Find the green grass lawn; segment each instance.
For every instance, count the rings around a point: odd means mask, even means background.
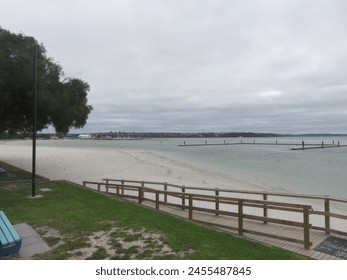
[[[236,236],[199,225],[195,223],[129,202],[113,198],[72,184],[64,181],[56,181],[52,182],[40,182],[37,186],[37,193],[44,197],[31,199],[31,185],[21,186],[0,183],[0,207],[6,214],[13,224],[28,222],[39,233],[53,249],[47,253],[35,256],[35,259],[183,259],[305,259],[305,257],[277,248],[250,241]],[[49,192],[42,192],[41,188],[51,188]]]

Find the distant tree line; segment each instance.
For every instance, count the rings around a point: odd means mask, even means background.
[[[27,37],[23,34],[15,34],[0,27],[0,136],[16,134],[23,134],[27,133],[33,129],[33,48],[34,44],[38,45],[37,57],[38,79],[37,120],[37,130],[39,131],[51,125],[55,128],[56,132],[64,134],[68,133],[71,128],[82,128],[86,123],[89,113],[93,110],[92,106],[88,104],[87,97],[90,88],[88,83],[80,79],[65,77],[61,66],[51,58],[47,56],[45,47],[37,42],[33,37]]]
[[[318,137],[329,136],[327,137],[336,136],[347,136],[347,134],[298,134],[284,134],[268,133],[246,132],[113,132],[108,132],[90,133],[93,137],[95,139],[120,138],[241,138],[256,138],[263,137],[261,138],[276,137]]]
[[[117,138],[198,138],[202,137],[204,138],[219,137],[223,138],[236,137],[246,137],[244,138],[251,137],[279,137],[279,134],[267,133],[242,132],[204,132],[196,133],[190,132],[192,133],[166,132],[115,132],[109,131],[111,132],[95,133],[91,133],[96,139],[100,138],[103,139],[108,137]]]
[[[92,137],[92,139],[101,140],[124,139],[131,139],[166,138],[241,138],[257,138],[278,137],[276,138],[285,137],[332,137],[339,136],[346,137],[347,134],[283,134],[267,133],[245,132],[203,132],[197,133],[181,132],[183,133],[175,132],[111,132],[101,132],[89,133]],[[50,133],[40,133],[39,136],[42,139],[48,139],[55,138],[57,135]],[[77,138],[80,134],[72,133],[67,135],[72,139]],[[63,138],[64,135],[58,135],[58,138]],[[31,135],[21,135],[21,137],[29,136]]]

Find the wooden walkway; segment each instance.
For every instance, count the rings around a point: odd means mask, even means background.
[[[341,258],[334,257],[334,256],[322,253],[314,250],[317,246],[327,238],[327,236],[324,232],[318,231],[310,231],[310,240],[312,243],[311,249],[305,249],[302,245],[282,240],[278,240],[271,238],[248,233],[247,230],[252,231],[262,232],[273,235],[274,234],[289,238],[298,239],[303,239],[303,230],[283,225],[271,224],[270,223],[266,224],[255,221],[244,221],[244,228],[246,231],[243,236],[252,240],[278,247],[315,259],[322,260],[341,260]],[[228,226],[237,228],[238,224],[237,218],[233,217],[216,217],[215,215],[204,213],[194,212],[194,221],[202,224],[230,232],[232,234],[237,234],[237,231],[226,228],[224,226]],[[188,215],[187,211],[181,210],[173,207],[161,206],[160,210],[182,218],[188,219]],[[144,205],[151,208],[155,208],[154,204],[149,202],[145,202]],[[220,227],[216,226],[216,223],[221,225]]]
[[[221,189],[211,189],[181,186],[166,183],[105,179],[101,182],[83,182],[83,186],[94,187],[99,191],[134,201],[143,205],[209,226],[213,227],[260,242],[285,249],[314,259],[327,260],[336,260],[340,258],[314,250],[316,247],[332,234],[338,237],[345,238],[347,234],[343,228],[332,228],[330,218],[347,220],[347,216],[342,213],[338,213],[331,209],[331,203],[347,204],[347,200],[326,197],[278,193],[245,191]],[[284,197],[286,201],[299,198],[323,201],[322,209],[313,209],[311,205],[294,203],[280,202]],[[324,225],[317,223],[313,216],[324,216],[319,220],[324,220]],[[274,198],[279,198],[276,202]]]

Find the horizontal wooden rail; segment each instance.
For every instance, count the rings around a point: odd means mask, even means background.
[[[164,184],[168,187],[179,188],[179,189],[184,188],[187,190],[208,191],[214,192],[217,191],[227,193],[249,194],[250,195],[261,195],[261,196],[265,194],[269,196],[287,197],[296,198],[310,199],[319,200],[329,199],[331,201],[339,202],[347,204],[347,199],[336,198],[324,195],[318,195],[298,194],[279,192],[257,191],[230,189],[210,188],[196,187],[166,183],[161,182],[141,181],[128,180],[116,179],[104,179],[101,181],[114,182],[135,183],[141,184],[148,185],[148,184],[153,185],[163,186]]]
[[[124,184],[129,183],[138,184],[142,186],[150,185],[158,187],[164,186],[163,187],[165,191],[169,188],[174,188],[179,190],[182,192],[198,192],[203,193],[209,192],[215,194],[215,196],[226,195],[235,195],[258,196],[262,198],[263,201],[268,201],[276,197],[280,198],[305,199],[315,200],[322,204],[324,211],[310,211],[310,215],[315,215],[324,216],[325,223],[324,228],[325,233],[327,234],[336,232],[336,229],[331,228],[331,218],[341,219],[339,220],[347,221],[347,216],[340,213],[335,213],[330,209],[332,203],[339,203],[347,208],[347,199],[318,195],[297,194],[277,192],[257,191],[240,190],[232,189],[209,188],[182,186],[174,184],[157,182],[116,179],[103,179],[103,181],[110,182],[120,182]],[[263,214],[265,218],[268,214],[268,210],[280,210],[271,205],[258,206],[254,205],[254,207],[263,208]],[[215,203],[217,211],[221,203],[220,199],[216,199]],[[294,208],[282,209],[286,211],[297,212]],[[230,204],[234,204],[237,202],[230,202]],[[181,199],[185,201],[185,198]],[[279,207],[285,207],[284,205]]]
[[[238,224],[237,231],[240,236],[246,233],[256,234],[273,238],[282,239],[282,237],[267,233],[255,231],[245,228],[245,220],[252,220],[257,222],[272,223],[289,226],[298,227],[303,229],[303,240],[291,239],[292,242],[303,244],[305,248],[309,248],[311,244],[309,234],[309,230],[311,226],[309,223],[309,214],[312,206],[299,204],[279,202],[266,200],[237,198],[228,196],[221,196],[220,192],[228,193],[223,190],[214,191],[214,195],[188,192],[191,190],[197,191],[197,188],[181,186],[180,191],[170,191],[167,189],[173,185],[166,183],[104,179],[103,182],[98,182],[84,181],[83,186],[96,185],[98,191],[103,191],[110,194],[137,200],[140,204],[144,201],[149,201],[155,204],[155,208],[159,210],[161,205],[175,207],[182,210],[188,210],[188,219],[193,220],[197,220],[194,216],[194,212],[206,213],[233,217],[238,219]],[[276,211],[287,211],[302,214],[303,220],[302,222],[267,217],[267,210],[269,209]],[[258,208],[263,209],[263,215],[248,214],[246,210],[250,208]],[[234,205],[236,209],[219,210],[221,205]],[[197,202],[206,202],[211,207],[194,205]],[[151,188],[147,185],[163,186],[164,189]],[[224,225],[215,224],[215,226],[223,228]],[[176,202],[168,201],[168,198],[176,200]],[[265,199],[267,196],[261,196]]]

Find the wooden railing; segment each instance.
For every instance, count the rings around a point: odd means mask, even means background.
[[[332,227],[331,218],[342,220],[347,222],[347,215],[345,215],[347,208],[347,199],[336,198],[328,196],[312,195],[297,194],[278,192],[256,191],[239,190],[231,189],[208,188],[183,186],[179,185],[159,182],[138,181],[132,180],[107,179],[103,179],[102,181],[108,183],[116,183],[126,185],[133,184],[144,187],[157,188],[163,189],[165,191],[172,189],[178,190],[183,193],[188,192],[206,193],[217,197],[223,194],[225,196],[233,196],[237,195],[241,198],[247,197],[247,198],[256,196],[259,200],[259,198],[264,201],[269,201],[277,198],[278,199],[306,200],[312,200],[320,205],[310,211],[310,216],[322,216],[324,220],[323,226],[318,224],[312,225],[312,229],[323,231],[327,234],[333,233],[345,236],[347,236],[347,233],[345,229],[341,230]],[[338,206],[343,206],[344,210],[340,212],[335,211],[333,206],[334,204]],[[263,216],[268,217],[268,210],[272,208],[264,206],[263,211]],[[218,210],[218,198],[216,201],[216,210]]]
[[[330,206],[331,202],[347,203],[346,200],[327,197],[269,192],[244,191],[236,190],[190,187],[164,183],[126,180],[108,179],[103,179],[102,182],[94,182],[84,181],[82,185],[87,186],[92,185],[97,186],[97,190],[123,197],[131,199],[136,199],[139,204],[145,201],[149,201],[154,203],[156,209],[160,209],[160,205],[171,206],[183,210],[187,210],[189,219],[201,222],[209,225],[236,231],[240,235],[247,233],[303,244],[306,249],[309,249],[312,244],[310,241],[310,229],[321,230],[327,234],[334,233],[347,236],[347,232],[331,228],[330,221],[330,217],[347,220],[347,216],[337,213],[331,212]],[[284,225],[292,227],[302,228],[302,238],[291,238],[262,231],[251,230],[244,227],[244,220],[250,220]],[[194,212],[207,213],[217,215],[229,216],[237,218],[237,224],[233,226],[223,224],[207,222],[194,217]],[[298,203],[290,203],[275,201],[270,201],[270,197],[277,197],[324,200],[324,210],[313,210],[311,205]],[[284,219],[284,215],[278,215],[283,218],[268,217],[268,210],[279,212],[280,211],[295,213],[300,216],[297,220]],[[310,224],[310,215],[320,215],[325,217],[325,227]],[[249,213],[248,209],[260,209],[262,213]],[[249,196],[259,196],[260,199],[249,198]],[[198,202],[206,205],[197,205]],[[242,195],[247,197],[235,197]]]

